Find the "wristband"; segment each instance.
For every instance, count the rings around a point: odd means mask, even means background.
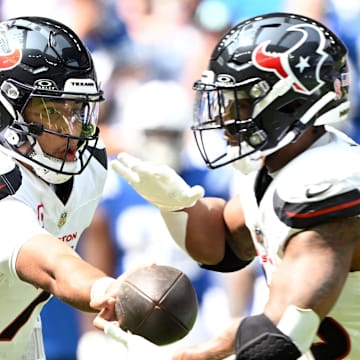
[[[304,309],[297,307],[293,305],[289,305],[285,311],[277,326],[280,331],[289,337],[293,341],[300,351],[301,353],[305,353],[309,349],[314,338],[317,332],[318,328],[320,324],[320,318],[313,310],[309,309]]]

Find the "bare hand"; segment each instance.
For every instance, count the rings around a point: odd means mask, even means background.
[[[226,330],[220,335],[206,342],[196,345],[180,350],[176,351],[171,360],[235,360],[235,337],[237,329],[239,325],[240,319],[235,319]]]
[[[225,360],[235,359],[232,348],[225,349],[223,344],[218,344],[219,340],[220,339],[216,338],[205,343],[197,345],[184,349],[176,351],[171,360]]]
[[[119,325],[115,309],[115,305],[118,299],[119,290],[124,280],[130,273],[130,271],[124,273],[120,276],[107,287],[105,292],[98,297],[91,299],[90,304],[91,307],[99,310],[99,312],[93,321],[93,325],[100,330],[104,330],[107,323],[116,323],[117,327]]]
[[[131,273],[137,269],[136,267],[125,272],[114,281],[107,287],[105,292],[99,297],[94,298],[90,302],[90,306],[95,309],[99,309],[99,312],[93,321],[93,325],[98,329],[104,331],[105,327],[111,323],[115,324],[118,326],[120,325],[118,319],[116,315],[115,306],[118,300],[118,296],[123,282]]]

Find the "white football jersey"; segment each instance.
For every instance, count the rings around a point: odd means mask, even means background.
[[[37,359],[35,355],[28,357],[23,355],[33,334],[33,330],[38,326],[38,316],[42,307],[50,297],[49,294],[19,279],[15,266],[17,256],[20,248],[28,239],[38,234],[49,233],[65,243],[75,249],[81,234],[90,223],[102,193],[106,175],[106,153],[101,144],[83,172],[73,177],[73,185],[67,201],[63,203],[50,186],[30,171],[4,154],[0,152],[0,211],[1,227],[0,250],[0,360]],[[47,249],[38,249],[46,254]]]
[[[328,132],[321,137],[316,143],[280,170],[270,176],[265,174],[261,177],[256,174],[251,174],[243,179],[238,191],[241,197],[245,215],[246,223],[251,232],[253,240],[265,271],[268,283],[271,282],[272,273],[283,256],[284,245],[289,237],[296,233],[314,225],[334,219],[360,215],[360,147],[345,135],[335,129],[327,128]],[[324,344],[328,338],[333,345],[336,356],[330,358],[356,360],[360,358],[360,272],[351,272],[342,293],[335,306],[329,315],[329,320],[323,324],[320,332],[323,340],[316,339]],[[336,334],[335,339],[326,335]]]

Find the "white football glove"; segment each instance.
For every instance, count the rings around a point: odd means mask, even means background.
[[[142,337],[123,330],[114,323],[108,323],[104,329],[104,333],[109,336],[123,346],[127,353],[126,360],[137,360],[145,358],[149,360],[171,360],[173,353],[174,349],[169,346],[159,346],[153,343]],[[224,360],[235,360],[235,354],[230,356],[223,359]]]
[[[124,177],[139,194],[148,201],[163,211],[175,211],[194,206],[197,200],[204,196],[204,189],[199,185],[191,187],[171,168],[165,165],[156,165],[150,162],[141,160],[124,152],[118,155],[116,160],[112,161],[111,166],[117,173]]]
[[[126,350],[127,355],[126,360],[137,360],[145,358],[151,360],[170,360],[172,356],[171,352],[168,351],[166,347],[161,347],[153,343],[142,337],[123,330],[114,323],[108,323],[104,329],[104,333],[109,336],[123,346]]]

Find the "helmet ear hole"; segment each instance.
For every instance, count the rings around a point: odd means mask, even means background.
[[[9,144],[13,146],[18,147],[22,146],[25,142],[25,136],[21,135],[14,130],[15,129],[8,128],[5,130],[4,137]]]
[[[300,107],[302,107],[306,100],[301,98],[297,98],[299,99],[295,99],[289,102],[277,109],[277,111],[286,114],[292,114],[296,112]]]

